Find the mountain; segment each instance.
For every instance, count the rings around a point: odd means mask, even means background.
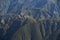
[[[59,38],[60,36],[60,4],[59,6],[60,1],[58,0],[0,0],[0,40],[60,40]]]

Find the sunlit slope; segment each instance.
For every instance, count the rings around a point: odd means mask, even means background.
[[[25,24],[22,28],[18,29],[18,30],[14,35],[12,38],[12,40],[38,40],[36,39],[41,40],[42,40],[42,36],[41,35],[39,26],[36,21],[36,20],[30,17],[29,16],[27,23],[28,24]]]

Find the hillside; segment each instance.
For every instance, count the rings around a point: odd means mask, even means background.
[[[0,40],[60,40],[60,6],[59,3],[60,5],[60,0],[0,0]]]

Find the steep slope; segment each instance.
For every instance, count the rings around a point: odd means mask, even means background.
[[[29,17],[27,23],[28,24],[25,24],[22,28],[18,29],[18,30],[14,35],[12,38],[12,40],[42,40],[42,36],[41,35],[39,26],[36,21],[35,19]]]

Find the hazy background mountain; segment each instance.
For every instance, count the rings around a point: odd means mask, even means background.
[[[0,0],[0,40],[60,40],[59,37],[60,39],[60,0]]]

